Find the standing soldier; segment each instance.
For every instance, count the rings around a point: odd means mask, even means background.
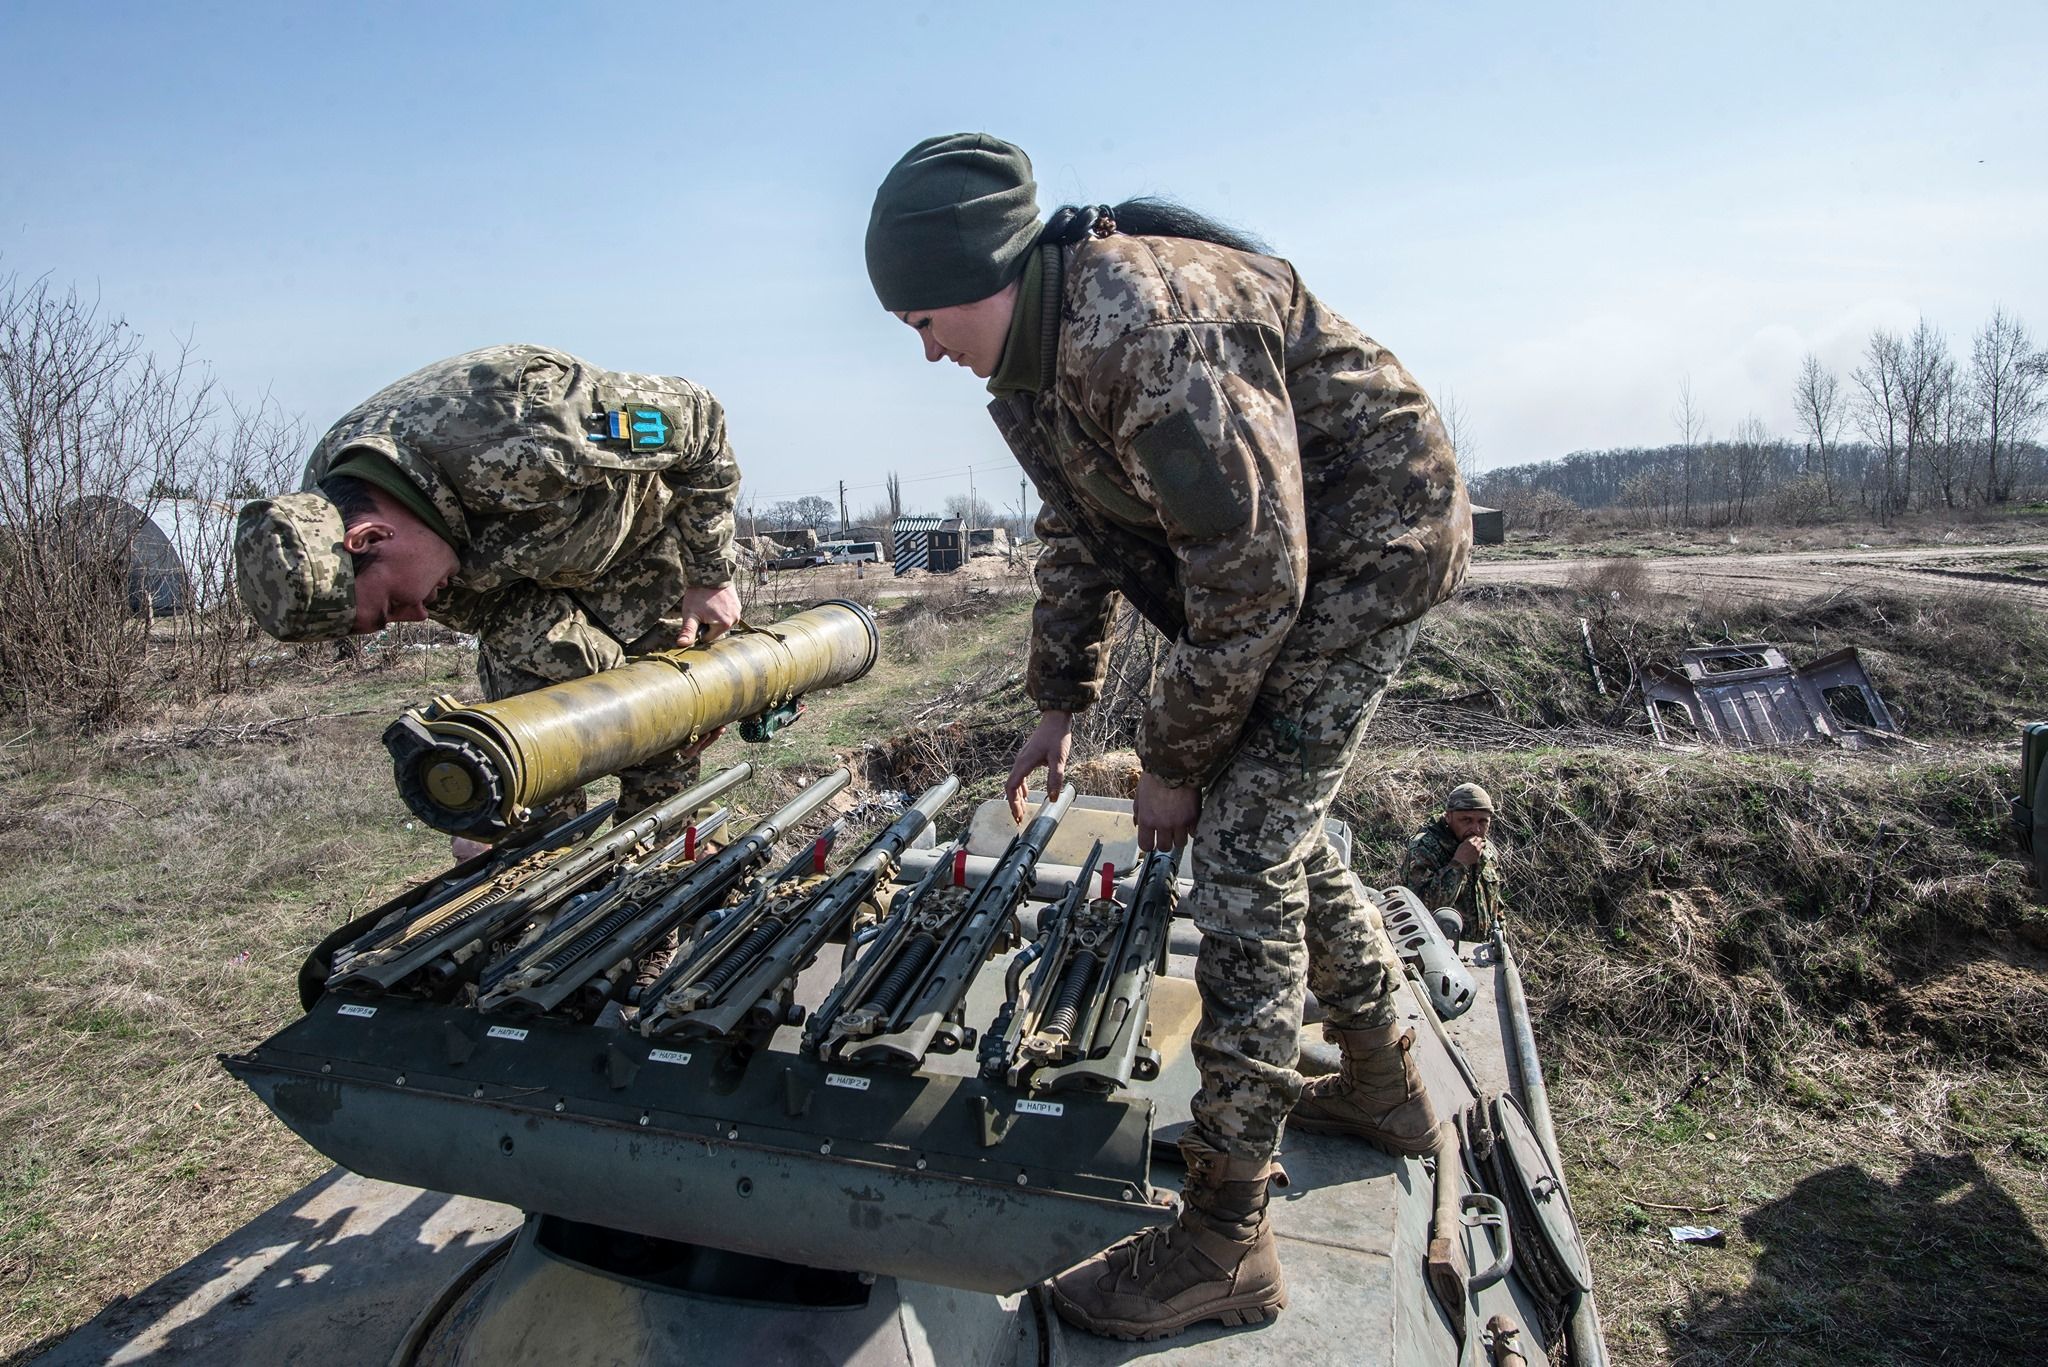
[[[1496,808],[1488,791],[1474,782],[1456,786],[1447,797],[1443,814],[1414,836],[1399,871],[1399,882],[1413,890],[1427,908],[1453,907],[1463,920],[1463,939],[1484,940],[1501,921],[1503,906],[1499,875],[1488,836]]]
[[[309,457],[300,492],[250,502],[237,514],[237,587],[259,625],[282,641],[314,641],[377,631],[389,622],[433,619],[479,637],[478,681],[493,701],[613,667],[633,655],[716,637],[737,620],[740,606],[731,584],[738,469],[728,444],[723,410],[709,392],[684,379],[605,371],[563,351],[506,344],[439,361],[378,392],[331,427]],[[699,764],[691,747],[621,773],[621,809],[643,807],[694,784]],[[458,858],[481,847],[458,837]]]
[[[1470,513],[1444,427],[1428,398],[1391,354],[1320,304],[1286,262],[1201,216],[1159,201],[1062,210],[1040,223],[1028,158],[989,135],[957,134],[922,141],[889,171],[874,204],[865,242],[870,276],[884,307],[919,334],[928,361],[951,360],[990,382],[995,420],[1044,501],[1027,687],[1042,718],[1017,755],[1007,790],[1020,819],[1026,778],[1044,765],[1049,792],[1062,786],[1074,713],[1097,699],[1113,600],[1121,593],[1170,639],[1141,728],[1135,817],[1142,849],[1170,849],[1191,836],[1202,1016],[1192,1040],[1203,1078],[1183,1152],[1188,1172],[1179,1222],[1125,1241],[1054,1280],[1059,1313],[1086,1329],[1125,1338],[1159,1338],[1205,1319],[1258,1323],[1284,1308],[1285,1292],[1265,1208],[1281,1124],[1357,1135],[1400,1153],[1428,1150],[1438,1124],[1396,1021],[1383,934],[1324,836],[1323,821],[1380,695],[1411,648],[1421,615],[1455,588],[1469,559]],[[1345,1062],[1341,1074],[1305,1085],[1295,1070],[1304,979],[1325,1005]]]

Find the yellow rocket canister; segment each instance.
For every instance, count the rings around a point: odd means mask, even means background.
[[[772,733],[773,723],[802,695],[859,679],[879,658],[879,636],[873,617],[858,604],[835,599],[763,628],[737,627],[709,645],[640,656],[615,669],[497,701],[465,705],[445,696],[406,713],[384,732],[402,799],[420,819],[443,832],[491,836],[522,823],[532,811],[587,782],[648,761],[737,720],[745,730]]]

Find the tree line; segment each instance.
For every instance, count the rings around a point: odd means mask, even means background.
[[[1957,357],[1944,334],[1923,318],[1909,334],[1875,328],[1846,380],[1809,352],[1792,384],[1797,436],[1776,436],[1753,414],[1724,435],[1714,435],[1688,381],[1682,383],[1671,417],[1680,439],[1672,444],[1574,452],[1562,458],[1487,471],[1471,479],[1474,501],[1506,510],[1512,525],[1538,531],[1572,510],[1616,508],[1641,525],[1713,526],[1820,520],[1852,508],[1885,524],[1916,508],[1956,510],[2048,495],[2048,454],[2037,439],[2048,404],[2048,351],[2037,346],[2022,319],[1999,308],[1973,336],[1966,355]]]
[[[835,534],[842,525],[840,506],[820,495],[808,495],[756,507],[748,502],[739,511],[739,532],[745,536],[809,529],[822,537]],[[1003,527],[1019,538],[1029,534],[1030,520],[1026,508],[999,509],[984,496],[951,495],[943,500],[941,516],[961,519],[974,528]],[[906,508],[901,492],[901,478],[895,471],[886,474],[886,497],[865,507],[848,509],[843,525],[849,528],[885,529],[899,517],[919,514]]]

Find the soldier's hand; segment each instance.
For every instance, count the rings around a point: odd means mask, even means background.
[[[716,586],[690,586],[685,590],[680,607],[684,621],[678,636],[678,646],[685,647],[698,643],[700,638],[706,642],[717,639],[739,619],[741,609],[737,594],[730,584]]]
[[[492,848],[489,844],[457,835],[451,839],[451,854],[458,864]]]
[[[1472,836],[1461,841],[1454,852],[1453,857],[1455,862],[1468,868],[1478,865],[1484,858],[1488,852],[1485,838]]]
[[[1062,790],[1071,746],[1071,713],[1049,710],[1041,713],[1040,721],[1017,752],[1004,790],[1014,819],[1020,826],[1025,818],[1025,793],[1029,776],[1042,766],[1047,772],[1045,791],[1048,798],[1057,797]]]
[[[1137,827],[1138,847],[1145,852],[1163,852],[1173,850],[1193,835],[1200,814],[1201,790],[1195,786],[1171,787],[1149,773],[1141,773],[1133,813]]]
[[[686,759],[700,756],[722,737],[725,728],[720,726],[700,736],[696,741],[687,743],[679,749],[681,756]]]

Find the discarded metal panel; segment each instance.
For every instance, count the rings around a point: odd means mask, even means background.
[[[1793,666],[1777,646],[1766,643],[1740,643],[1685,651],[1678,671],[1653,665],[1645,674],[1642,686],[1646,709],[1659,742],[1674,745],[1708,742],[1744,747],[1784,746],[1825,739],[1855,750],[1899,739],[1898,727],[1852,647],[1835,651],[1802,668]]]

